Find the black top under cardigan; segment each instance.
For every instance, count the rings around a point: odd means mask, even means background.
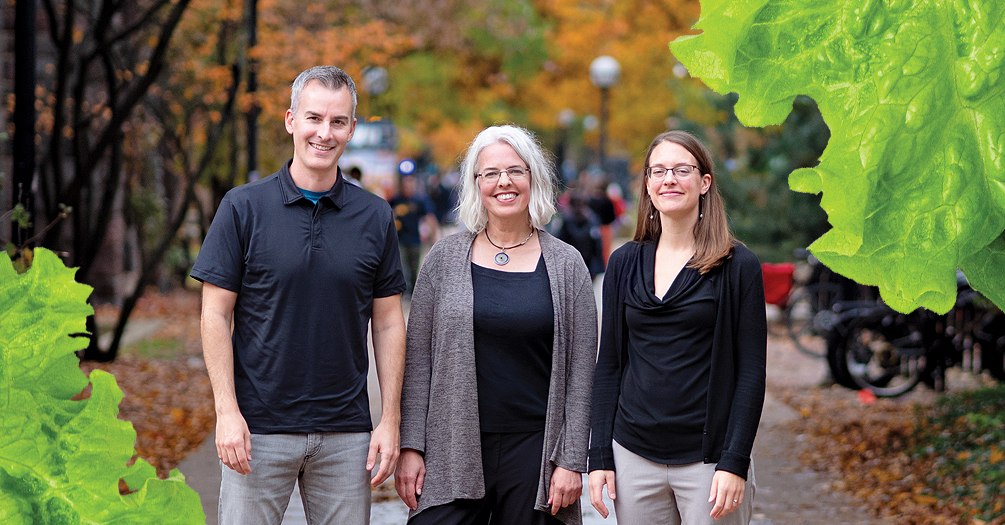
[[[760,265],[753,253],[742,245],[736,245],[731,257],[710,272],[720,272],[716,326],[714,333],[705,427],[702,443],[703,463],[717,463],[717,468],[746,478],[753,444],[763,404],[765,389],[766,331],[763,283]],[[600,347],[594,380],[592,411],[592,432],[589,456],[589,470],[615,470],[612,444],[614,423],[620,392],[622,375],[628,360],[628,332],[625,322],[625,307],[627,295],[633,286],[643,278],[643,243],[628,242],[611,255],[604,281]]]

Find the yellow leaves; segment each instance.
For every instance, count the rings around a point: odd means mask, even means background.
[[[938,503],[938,499],[932,496],[928,495],[915,494],[911,498],[917,503],[923,505],[934,505]]]
[[[874,479],[880,483],[889,483],[900,479],[901,475],[897,472],[891,470],[879,469],[874,469],[872,472]]]
[[[960,460],[965,460],[971,457],[971,452],[967,451],[965,451],[957,454],[957,459]]]
[[[1005,452],[992,446],[991,452],[989,458],[989,462],[992,464],[997,464],[1005,460]]]
[[[698,1],[646,0],[612,3],[589,3],[578,0],[551,0],[541,9],[553,26],[547,37],[553,45],[553,67],[538,74],[530,83],[526,92],[535,94],[529,102],[531,123],[547,129],[556,129],[555,115],[564,108],[572,109],[579,118],[599,113],[599,92],[588,80],[588,69],[592,60],[601,55],[611,55],[619,61],[622,69],[621,81],[610,90],[609,128],[611,153],[644,151],[652,137],[666,128],[665,118],[689,108],[677,94],[685,85],[673,76],[672,68],[676,61],[667,47],[668,42],[688,31],[700,12]],[[696,100],[697,105],[707,105],[701,100]]]
[[[185,424],[187,418],[183,409],[175,407],[177,408],[172,408],[169,412],[174,421],[176,425],[180,426]]]

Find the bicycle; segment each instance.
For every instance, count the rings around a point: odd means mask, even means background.
[[[875,289],[862,287],[853,281],[834,272],[803,248],[795,252],[797,257],[806,258],[810,269],[808,276],[802,281],[793,278],[796,274],[793,265],[762,265],[766,283],[771,279],[771,274],[788,272],[789,286],[780,298],[768,299],[767,302],[778,305],[782,310],[786,334],[792,341],[797,350],[806,355],[817,358],[825,358],[827,354],[826,336],[837,321],[839,315],[831,309],[839,302],[875,295]]]
[[[895,397],[911,391],[920,381],[937,391],[944,391],[946,370],[957,365],[969,372],[978,374],[985,370],[998,381],[1005,381],[1005,315],[970,287],[961,273],[958,277],[958,293],[956,305],[944,316],[922,308],[905,315],[880,302],[849,302],[836,304],[833,309],[837,315],[837,321],[828,335],[828,364],[836,382],[850,389],[868,389],[880,397]]]

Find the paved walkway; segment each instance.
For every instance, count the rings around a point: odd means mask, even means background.
[[[825,376],[825,362],[802,355],[783,340],[770,340],[768,352],[768,375],[769,389],[754,449],[754,462],[756,489],[753,525],[862,525],[879,524],[849,496],[833,491],[827,474],[815,472],[800,464],[798,457],[803,445],[801,437],[792,435],[788,423],[798,417],[794,410],[770,395],[770,385],[808,387],[818,384]],[[216,455],[214,438],[211,434],[202,447],[179,465],[189,485],[200,494],[207,517],[207,525],[217,525],[218,498],[220,478],[220,465]],[[371,512],[371,525],[405,524],[408,509],[396,497],[390,500],[374,503]],[[298,493],[294,492],[284,520],[285,525],[305,525],[306,521]],[[617,519],[613,516],[604,521],[590,504],[588,496],[583,494],[584,525],[614,524]],[[368,386],[371,399],[371,409],[375,423],[380,417],[379,392],[371,355],[371,367]],[[389,481],[377,491],[386,494],[394,494]],[[608,500],[608,508],[614,508]]]

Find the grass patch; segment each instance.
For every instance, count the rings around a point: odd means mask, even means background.
[[[173,338],[156,339],[145,339],[124,347],[121,352],[131,355],[148,359],[173,359],[184,352],[184,346],[183,342]]]
[[[1000,523],[1005,521],[1005,417],[1005,384],[990,388],[985,388],[946,396],[939,401],[929,414],[920,420],[912,440],[915,445],[914,460],[935,460],[927,480],[930,497],[945,501],[952,501],[969,509],[973,518],[988,522]]]

